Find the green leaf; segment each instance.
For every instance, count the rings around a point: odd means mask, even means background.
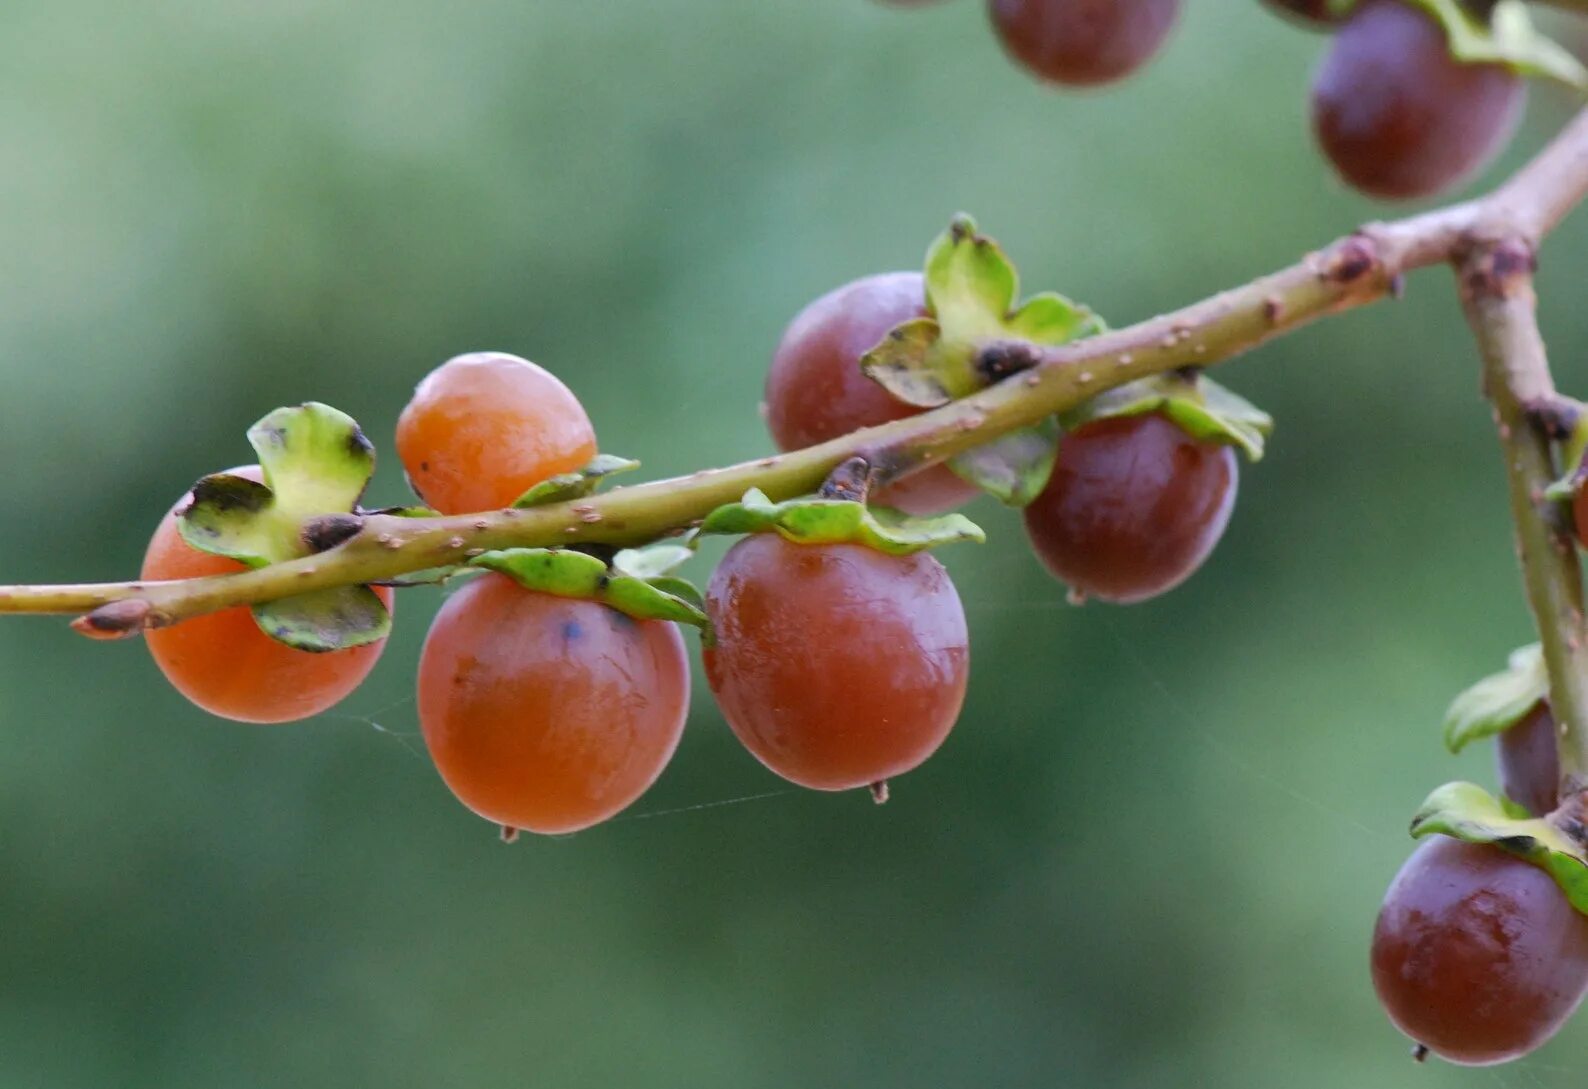
[[[924,274],[927,306],[945,331],[956,341],[970,342],[1001,337],[1005,320],[1013,309],[1018,292],[1018,273],[995,241],[977,233],[975,221],[967,214],[956,215],[948,229],[935,240],[927,252]]]
[[[221,473],[202,478],[191,488],[192,499],[178,521],[178,531],[186,543],[198,550],[235,559],[253,567],[265,566],[282,551],[281,528],[270,515],[275,501],[270,487],[247,477]]]
[[[1588,71],[1571,53],[1537,30],[1532,23],[1524,0],[1499,0],[1486,22],[1458,0],[1409,0],[1434,18],[1445,30],[1451,55],[1465,63],[1503,63],[1519,74],[1551,79],[1578,90],[1588,89]]]
[[[1005,322],[1004,331],[1009,336],[1038,345],[1056,345],[1108,331],[1106,323],[1093,311],[1056,293],[1048,292],[1032,296]]]
[[[1055,345],[1105,330],[1105,324],[1090,310],[1054,292],[1039,294],[1016,307],[1019,282],[1016,270],[995,241],[977,233],[974,220],[961,214],[927,251],[924,278],[929,317],[911,319],[897,326],[861,359],[862,370],[901,401],[922,407],[936,407],[985,387],[991,379],[976,366],[983,351],[995,345],[1013,342],[1037,345]]]
[[[1588,915],[1588,863],[1582,845],[1547,819],[1519,819],[1487,791],[1471,783],[1457,782],[1444,785],[1433,792],[1412,819],[1411,834],[1416,837],[1439,833],[1470,843],[1495,845],[1542,868],[1552,876],[1576,909]]]
[[[867,377],[881,385],[896,398],[908,404],[926,408],[937,407],[948,403],[956,397],[945,378],[938,373],[940,360],[936,354],[941,334],[938,324],[933,318],[917,318],[898,325],[876,346],[861,357],[860,366]]]
[[[1469,743],[1501,733],[1520,722],[1548,694],[1549,680],[1539,644],[1530,644],[1513,651],[1506,670],[1484,678],[1457,696],[1446,711],[1444,722],[1444,742],[1449,752],[1458,753]]]
[[[594,493],[609,476],[634,470],[640,467],[640,461],[600,454],[579,470],[551,477],[529,489],[512,504],[514,508],[524,508],[584,498]]]
[[[391,628],[391,615],[384,602],[368,586],[344,586],[319,590],[253,606],[253,615],[260,628],[270,637],[297,649],[312,652],[327,652],[365,645],[386,638]]]
[[[636,576],[612,572],[600,559],[575,550],[519,548],[487,552],[471,561],[472,565],[506,575],[528,589],[557,596],[599,602],[640,620],[663,620],[691,624],[704,628],[708,622],[703,609],[689,599]]]
[[[621,573],[650,581],[668,575],[695,555],[694,550],[682,544],[662,543],[638,549],[627,549],[619,551],[613,558],[612,567]]]
[[[248,439],[256,451],[266,484],[274,494],[276,509],[286,516],[300,521],[311,515],[353,512],[375,470],[374,448],[351,417],[325,404],[310,402],[299,406],[274,410],[248,430]]]
[[[1236,445],[1253,462],[1260,460],[1274,422],[1268,414],[1240,396],[1200,374],[1189,376],[1173,373],[1138,380],[1107,391],[1060,417],[1065,430],[1073,430],[1095,420],[1160,412],[1198,440]]]
[[[807,498],[772,504],[762,492],[753,489],[738,503],[720,506],[704,519],[699,530],[701,534],[737,534],[773,532],[797,544],[858,543],[888,554],[903,555],[958,541],[984,542],[985,536],[981,529],[963,515],[951,514],[930,518],[912,518],[889,508],[871,507],[856,501]]]
[[[241,474],[216,474],[203,478],[193,487],[192,500],[183,513],[178,528],[185,541],[198,550],[233,558],[254,567],[301,556],[310,551],[302,537],[303,523],[317,516],[351,513],[356,507],[374,469],[374,451],[354,420],[328,405],[313,403],[273,411],[248,430],[248,438],[257,454],[262,482]]]
[[[1057,420],[1049,419],[1033,427],[1016,431],[951,458],[947,463],[954,473],[1011,506],[1024,508],[1038,496],[1050,478],[1057,455],[1060,433]]]

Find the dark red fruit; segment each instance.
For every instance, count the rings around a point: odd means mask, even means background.
[[[1574,527],[1577,540],[1580,546],[1588,548],[1588,485],[1579,486],[1573,500],[1572,506]]]
[[[1312,120],[1315,134],[1329,160],[1348,183],[1371,195],[1388,198],[1408,198],[1429,195],[1450,187],[1488,163],[1501,150],[1519,123],[1526,92],[1521,78],[1503,65],[1460,63],[1448,53],[1445,33],[1431,16],[1400,0],[1366,0],[1340,29],[1315,78],[1312,91]]]
[[[1032,546],[1046,567],[1078,593],[1118,603],[1136,602],[1158,595],[1188,578],[1208,556],[1223,533],[1232,512],[1238,484],[1237,462],[1230,446],[1195,439],[1165,417],[1150,413],[1136,416],[1107,418],[1088,423],[1062,438],[1053,475],[1043,492],[1025,509],[1025,524]]]
[[[1156,53],[1176,19],[1180,0],[989,0],[989,15],[1007,53],[1039,77],[1057,83],[1082,86],[1107,83],[1127,76]]]
[[[853,544],[797,545],[770,533],[747,537],[731,548],[711,579],[707,602],[715,639],[703,650],[707,677],[727,722],[747,748],[772,771],[796,783],[816,789],[837,790],[868,786],[913,769],[940,747],[960,712],[968,676],[968,634],[960,599],[942,564],[928,555],[892,556]]]
[[[1475,845],[1436,835],[1420,844],[1388,889],[1374,932],[1371,959],[1374,986],[1387,1013],[1398,1029],[1447,1060],[1464,1065],[1491,1065],[1520,1057],[1545,1043],[1579,1005],[1588,987],[1588,918],[1574,909],[1551,877],[1541,869],[1492,846]]]
[[[920,273],[900,272],[868,276],[843,286],[812,302],[790,322],[774,355],[765,389],[766,421],[775,443],[784,451],[809,447],[857,430],[918,414],[924,410],[898,400],[860,371],[860,359],[896,325],[926,315],[924,280]],[[941,513],[974,498],[976,489],[942,466],[932,467],[879,491],[875,501],[916,514]]]
[[[1520,721],[1499,735],[1496,746],[1496,756],[1499,775],[1504,794],[1536,816],[1543,816],[1553,811],[1558,804],[1560,775],[1557,739],[1557,725],[1547,704],[1540,702]]]

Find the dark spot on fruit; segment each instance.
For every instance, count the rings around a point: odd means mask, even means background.
[[[563,621],[561,625],[561,633],[565,641],[575,641],[582,637],[583,633],[583,629],[577,620],[571,618]]]

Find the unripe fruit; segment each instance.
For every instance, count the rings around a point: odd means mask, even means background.
[[[689,667],[681,635],[671,622],[635,620],[600,603],[562,598],[527,590],[506,576],[490,572],[448,598],[427,635],[419,664],[418,709],[424,739],[441,776],[461,802],[479,815],[506,828],[552,834],[577,831],[612,817],[642,795],[662,772],[678,744],[689,708]]]
[[[787,327],[772,360],[765,388],[766,422],[776,445],[785,451],[807,447],[862,429],[915,415],[925,410],[899,401],[860,370],[860,359],[900,323],[926,315],[924,279],[919,272],[897,272],[866,277],[837,288],[806,306]],[[878,491],[873,499],[880,504],[898,507],[912,514],[941,513],[974,498],[977,490],[943,466],[933,466]]]
[[[1420,844],[1390,885],[1374,931],[1371,961],[1374,986],[1387,1014],[1402,1032],[1447,1060],[1464,1065],[1489,1065],[1519,1058],[1545,1043],[1579,1005],[1588,986],[1588,918],[1574,909],[1551,877],[1545,871],[1494,846],[1471,844],[1435,834]]]
[[[1134,603],[1163,593],[1188,578],[1212,552],[1229,521],[1238,488],[1238,467],[1232,447],[1196,439],[1157,412],[1096,420],[1063,435],[1052,477],[1042,493],[1024,510],[1025,525],[1034,550],[1049,571],[1080,594],[1117,603]]]
[[[1449,54],[1445,32],[1428,14],[1401,0],[1366,0],[1341,27],[1315,78],[1312,93],[1312,124],[1320,145],[1341,176],[1355,188],[1384,199],[1426,196],[1451,187],[1490,162],[1505,145],[1520,120],[1526,90],[1520,77],[1508,68],[1494,63],[1461,63]]]
[[[1007,52],[1038,77],[1061,84],[1081,86],[1107,83],[1130,75],[1158,50],[1177,17],[1180,0],[989,0],[989,16]]]
[[[915,768],[942,744],[961,710],[968,676],[968,636],[961,602],[942,564],[925,553],[893,557],[855,544],[799,545],[768,533],[749,536],[731,548],[711,579],[707,601],[715,638],[703,651],[707,677],[727,722],[747,748],[772,771],[797,784],[821,790],[839,790],[872,785]]]
[[[145,640],[158,667],[177,690],[199,707],[220,717],[251,723],[281,723],[306,718],[329,709],[355,690],[374,666],[384,647],[384,641],[339,651],[312,653],[295,649],[268,637],[258,626],[247,606],[237,606],[145,632]],[[175,580],[246,571],[242,562],[193,549],[180,536],[178,515],[192,500],[187,495],[165,516],[150,541],[140,574],[144,580]],[[258,466],[244,466],[226,472],[258,481],[263,480]],[[385,586],[374,588],[389,610],[393,605],[393,591]]]
[[[398,421],[395,445],[412,487],[425,503],[444,514],[460,514],[508,507],[531,487],[555,475],[580,469],[598,453],[594,430],[580,403],[558,378],[529,361],[503,353],[487,352],[454,357],[423,378]]]

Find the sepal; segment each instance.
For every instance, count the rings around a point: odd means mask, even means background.
[[[1444,720],[1444,743],[1450,752],[1459,753],[1468,743],[1502,733],[1524,719],[1537,704],[1548,697],[1549,680],[1540,645],[1535,643],[1517,649],[1510,655],[1507,669],[1482,679],[1457,696],[1447,709]]]
[[[527,589],[556,596],[599,602],[638,620],[665,620],[705,627],[708,622],[703,610],[694,602],[700,598],[697,590],[691,597],[675,593],[678,580],[668,575],[653,580],[611,569],[600,560],[583,552],[567,549],[516,548],[486,552],[472,560],[471,565],[508,576]]]
[[[739,502],[718,507],[703,520],[699,534],[743,534],[774,531],[785,539],[798,544],[855,543],[892,555],[903,555],[958,541],[984,542],[984,531],[962,515],[950,514],[928,518],[912,518],[890,508],[874,507],[852,500],[801,498],[773,504],[764,493],[752,488]]]

